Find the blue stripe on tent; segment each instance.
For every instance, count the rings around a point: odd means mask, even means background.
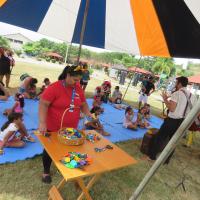
[[[39,28],[52,2],[52,0],[47,0],[43,1],[39,0],[8,0],[0,9],[0,21],[3,22],[24,28],[34,31],[37,31]]]
[[[84,45],[93,46],[101,48],[104,48],[105,44],[105,30],[106,10],[106,0],[99,0],[101,1],[94,0],[90,0],[89,9],[87,19],[83,43]],[[80,5],[77,19],[74,31],[72,42],[75,43],[79,43],[80,41],[80,36],[82,25],[84,13],[86,2],[86,0],[82,0]]]

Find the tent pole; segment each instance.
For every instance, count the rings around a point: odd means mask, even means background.
[[[130,81],[123,96],[122,101],[123,101],[129,88],[133,78],[133,75],[130,79]],[[136,65],[134,73],[135,74],[137,70],[137,66],[141,61],[142,57],[141,55]]]
[[[69,46],[67,42],[66,41],[66,45],[67,47],[64,61],[65,65],[66,64],[68,60]]]
[[[156,161],[152,166],[138,186],[133,194],[129,200],[136,200],[142,192],[147,184],[157,171],[159,168],[165,161],[175,148],[177,146],[178,142],[184,135],[184,134],[191,125],[195,118],[199,115],[200,111],[200,99],[199,97],[198,101],[187,116],[186,118],[176,132],[165,148],[160,155]]]
[[[81,32],[80,37],[79,52],[78,50],[77,64],[79,63],[81,52],[83,42],[85,30],[87,18],[88,13],[89,9],[89,6],[90,0],[86,0],[86,5],[85,7],[83,20]]]

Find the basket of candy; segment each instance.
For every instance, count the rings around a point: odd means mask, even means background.
[[[87,165],[90,165],[92,161],[92,159],[87,155],[89,154],[84,154],[76,152],[68,152],[68,154],[64,157],[63,157],[61,161],[66,167],[71,169],[78,168],[82,168]]]
[[[85,135],[84,131],[73,129],[75,128],[63,128],[59,130],[58,134],[58,138],[59,142],[61,142],[63,144],[71,146],[75,146],[82,145],[84,143],[85,139]]]

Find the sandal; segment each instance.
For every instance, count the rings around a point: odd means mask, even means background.
[[[45,183],[50,184],[52,181],[52,179],[50,175],[46,175],[42,177],[42,182]]]
[[[30,136],[24,136],[23,139],[24,141],[31,142],[35,142],[35,139],[29,135]]]
[[[101,135],[102,134],[104,136],[109,136],[112,135],[107,132],[103,131],[102,131]]]

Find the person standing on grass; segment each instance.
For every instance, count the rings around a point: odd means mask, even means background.
[[[7,50],[7,52],[6,52],[8,57],[10,61],[10,72],[7,77],[7,81],[6,79],[7,83],[7,88],[9,86],[11,73],[13,68],[15,65],[15,61],[13,57],[13,52],[11,50]]]
[[[42,94],[40,99],[39,108],[39,130],[43,135],[47,132],[57,132],[61,127],[61,122],[63,127],[77,128],[80,117],[80,112],[84,113],[87,116],[92,118],[93,117],[89,110],[89,108],[85,98],[84,92],[79,83],[82,75],[82,67],[73,65],[71,66],[66,66],[64,69],[57,82],[51,84]],[[50,168],[52,160],[46,151],[44,149],[42,158],[44,170],[42,177],[42,181],[45,183],[51,183]]]
[[[4,48],[2,47],[0,47],[0,81],[3,82],[4,75],[6,78],[6,84],[5,84],[7,88],[9,87],[10,75],[10,68],[11,62],[6,53]]]
[[[148,96],[150,96],[155,90],[155,86],[153,82],[153,77],[149,77],[149,79],[147,80],[143,80],[142,83],[142,87],[140,92],[139,101],[139,109],[141,108],[142,104],[143,101],[144,105],[146,105],[148,100]]]
[[[5,89],[4,84],[4,83],[0,81],[0,100],[4,100],[4,101],[8,100],[9,96],[10,96],[9,92]]]
[[[176,91],[171,95],[170,100],[165,91],[162,93],[162,97],[164,102],[166,106],[169,110],[168,116],[164,121],[160,128],[156,138],[155,139],[154,143],[150,149],[149,158],[152,160],[156,160],[157,154],[161,151],[162,151],[169,141],[173,136],[183,121],[187,110],[188,102],[187,98],[189,97],[189,92],[186,88],[188,84],[188,78],[186,77],[183,76],[176,78],[176,83],[175,87]],[[165,163],[168,164],[172,154],[168,157],[168,158]]]
[[[83,68],[82,77],[80,81],[81,86],[84,91],[85,91],[86,88],[90,79],[90,72],[89,72],[87,64],[83,64]]]

